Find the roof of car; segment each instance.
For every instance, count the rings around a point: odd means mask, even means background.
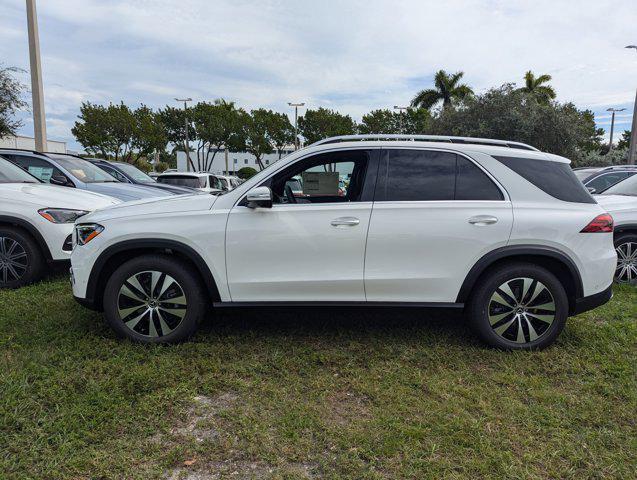
[[[159,176],[170,176],[168,175],[175,176],[203,176],[212,175],[211,173],[203,172],[178,172],[172,171],[174,172],[165,172],[160,174]]]

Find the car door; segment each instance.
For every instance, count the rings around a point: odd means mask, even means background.
[[[512,228],[512,208],[504,190],[473,160],[454,152],[438,150],[396,148],[383,151],[367,242],[365,266],[365,287],[368,301],[411,302],[455,302],[460,287],[471,267],[489,250],[506,245]]]
[[[243,199],[230,212],[227,225],[226,242],[227,276],[232,300],[236,302],[279,301],[365,301],[363,276],[365,244],[372,204],[379,150],[367,149],[351,149],[311,155],[278,172],[261,184],[270,187],[273,193],[273,208],[249,208]],[[289,184],[293,179],[302,184],[301,190],[293,191]]]

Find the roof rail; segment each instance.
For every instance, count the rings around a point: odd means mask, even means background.
[[[347,135],[331,137],[320,140],[310,145],[311,146],[349,141],[380,140],[396,140],[442,142],[462,144],[476,144],[507,147],[526,150],[539,151],[538,149],[530,145],[518,142],[507,141],[492,139],[452,136],[424,135],[392,134],[360,134],[358,135]]]

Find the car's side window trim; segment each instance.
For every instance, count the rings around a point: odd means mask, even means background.
[[[499,181],[495,178],[478,162],[469,156],[462,152],[447,149],[429,148],[420,148],[396,146],[397,147],[383,148],[381,154],[376,186],[375,202],[392,203],[421,203],[444,202],[506,202],[510,201],[510,197],[507,191]],[[387,193],[386,191],[388,183],[389,163],[389,152],[392,150],[409,150],[431,152],[444,152],[454,154],[465,159],[470,162],[486,175],[498,189],[502,195],[502,199],[496,200],[458,200],[454,199],[448,200],[387,200]]]
[[[272,208],[293,206],[294,207],[347,205],[373,202],[376,189],[376,184],[381,152],[383,150],[379,147],[362,147],[360,148],[350,148],[332,149],[319,152],[314,152],[304,156],[289,164],[275,171],[268,177],[255,186],[266,186],[271,188],[273,179],[279,175],[284,174],[291,169],[303,162],[310,161],[317,156],[329,154],[337,154],[340,152],[352,152],[363,151],[367,153],[367,163],[363,180],[363,186],[359,200],[352,202],[334,202],[286,204],[273,204]],[[236,201],[235,206],[246,206],[247,204],[245,193]]]

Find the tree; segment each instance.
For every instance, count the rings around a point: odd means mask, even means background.
[[[506,84],[500,87],[492,89],[481,95],[473,96],[463,101],[463,109],[444,109],[431,121],[431,132],[435,134],[452,135],[488,138],[517,141],[530,144],[544,151],[572,158],[582,151],[598,150],[601,144],[601,136],[604,130],[596,128],[593,112],[586,110],[579,110],[571,103],[560,104],[556,102],[545,104],[529,102],[526,94],[515,89],[512,84]]]
[[[386,109],[375,110],[363,116],[358,128],[360,134],[426,134],[431,118],[429,111],[422,109],[409,108],[406,111],[396,112]]]
[[[163,151],[168,141],[168,137],[157,113],[153,112],[149,107],[142,105],[134,111],[122,102],[105,106],[84,102],[80,109],[80,114],[72,129],[73,134],[79,142],[88,152],[100,155],[104,158],[111,158],[117,161],[123,161],[133,163],[142,157],[147,157],[156,150]]]
[[[179,151],[188,152],[186,156],[187,160],[193,171],[197,170],[189,155],[190,149],[186,146],[186,119],[188,119],[188,136],[189,140],[195,138],[195,131],[192,122],[192,108],[183,109],[174,107],[167,106],[163,110],[159,110],[158,117],[162,124],[168,141],[174,145],[174,150]]]
[[[237,176],[245,181],[258,173],[255,168],[249,167],[243,167],[237,171]]]
[[[450,108],[453,104],[465,99],[473,94],[472,88],[465,84],[458,84],[464,73],[460,71],[450,75],[443,70],[439,70],[434,77],[434,88],[421,90],[413,99],[411,103],[412,107],[417,107],[429,110],[442,101],[443,108]]]
[[[526,72],[524,77],[525,85],[518,90],[531,96],[541,103],[548,103],[556,97],[556,92],[550,85],[544,85],[552,79],[551,75],[545,74],[536,77],[530,70]]]
[[[630,145],[631,130],[625,130],[617,144],[617,149],[628,149]]]
[[[289,120],[288,116],[282,113],[270,112],[269,115],[268,125],[268,130],[271,143],[278,154],[280,160],[284,147],[293,143],[294,143],[295,133],[293,126]]]
[[[0,139],[9,135],[15,135],[17,131],[23,124],[21,121],[13,118],[16,111],[26,107],[28,105],[21,98],[22,94],[27,88],[12,75],[20,71],[19,69],[12,67],[7,68],[0,68]]]
[[[312,143],[328,137],[354,134],[357,128],[353,119],[348,115],[343,115],[337,112],[322,107],[316,110],[307,110],[304,116],[298,118],[298,123],[300,132],[305,139],[306,143]]]
[[[242,120],[243,132],[241,136],[241,144],[236,146],[255,156],[255,158],[261,170],[264,168],[262,157],[267,154],[273,153],[274,148],[271,142],[269,132],[271,116],[272,112],[264,109],[257,109],[247,113],[243,113]]]

